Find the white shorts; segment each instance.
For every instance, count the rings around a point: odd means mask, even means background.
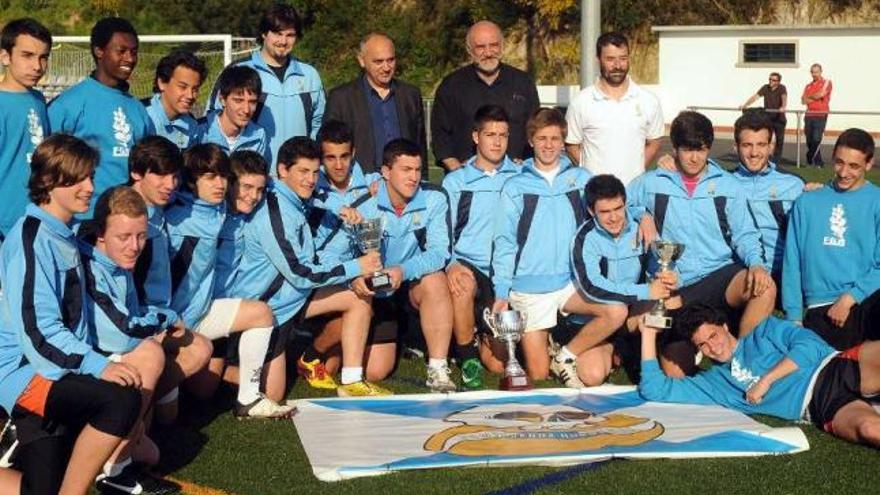
[[[563,309],[566,303],[572,295],[577,293],[573,283],[569,282],[566,286],[556,291],[539,294],[510,291],[508,302],[511,308],[523,312],[526,317],[526,332],[541,330],[547,330],[557,325],[557,312],[567,316]]]
[[[201,334],[210,340],[214,340],[225,337],[229,335],[236,316],[243,300],[239,298],[227,298],[225,299],[217,299],[213,301],[208,311],[196,325],[193,331]]]

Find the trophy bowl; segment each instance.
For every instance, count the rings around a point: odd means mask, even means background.
[[[658,272],[665,272],[669,271],[672,264],[680,258],[686,248],[684,244],[662,239],[657,239],[652,242],[650,246],[652,252],[657,259],[659,266]],[[672,318],[667,315],[665,303],[664,299],[658,299],[655,305],[645,316],[645,324],[652,327],[660,329],[667,329],[672,327]]]
[[[524,313],[516,310],[505,310],[492,314],[487,307],[483,314],[484,319],[498,341],[506,345],[508,356],[504,376],[500,383],[500,389],[513,391],[533,389],[532,384],[528,376],[519,363],[516,357],[516,345],[521,339],[526,327],[526,318]]]
[[[375,217],[377,218],[365,219],[360,223],[354,226],[358,247],[363,253],[376,252],[380,252],[384,233],[383,217]],[[366,277],[365,281],[370,290],[375,291],[380,291],[390,289],[392,285],[390,277],[386,272],[375,272],[370,276]]]

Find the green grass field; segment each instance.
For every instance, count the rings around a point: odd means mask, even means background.
[[[737,459],[614,461],[574,474],[573,470],[537,467],[452,469],[405,472],[329,484],[318,481],[313,474],[292,422],[237,422],[229,412],[232,397],[228,395],[210,404],[187,403],[179,426],[158,431],[153,435],[162,448],[163,458],[159,470],[162,474],[217,491],[192,489],[188,493],[254,495],[264,495],[297,493],[374,494],[422,493],[459,495],[508,491],[512,493],[605,493],[609,494],[650,493],[878,493],[876,474],[880,469],[880,454],[875,450],[845,443],[806,425],[802,426],[810,443],[811,449],[803,454]],[[423,363],[402,358],[397,373],[384,383],[397,394],[425,392]],[[291,398],[328,396],[297,380],[289,394]],[[803,169],[797,170],[807,181],[825,182],[832,176],[829,168],[820,171]],[[532,492],[527,484],[558,473],[571,476]],[[613,383],[629,383],[619,371],[612,376]],[[785,425],[781,420],[757,418],[774,426]],[[497,378],[490,379],[486,387],[497,388]],[[536,384],[545,387],[560,386],[550,381]],[[434,182],[441,175],[438,170],[431,170]],[[873,170],[869,177],[876,181],[880,176]]]

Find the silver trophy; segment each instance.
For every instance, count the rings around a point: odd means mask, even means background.
[[[505,367],[505,373],[500,383],[500,389],[514,391],[531,389],[532,385],[528,376],[515,357],[516,345],[520,340],[526,328],[525,314],[515,310],[506,310],[493,314],[487,307],[483,314],[483,318],[487,325],[491,329],[496,340],[506,345],[508,353],[508,360]]]
[[[674,242],[660,239],[657,239],[650,244],[651,250],[658,261],[659,266],[658,273],[667,272],[671,270],[671,265],[680,258],[683,253],[685,248],[684,244]],[[651,327],[664,329],[671,328],[672,322],[672,318],[666,315],[666,307],[664,299],[658,299],[656,303],[649,313],[645,317],[645,324]]]
[[[379,252],[381,248],[384,233],[382,216],[377,218],[365,219],[360,223],[355,225],[354,230],[357,238],[358,246],[364,254],[371,252]],[[379,291],[389,289],[392,287],[390,276],[384,272],[373,272],[372,275],[366,278],[366,285],[373,291]]]

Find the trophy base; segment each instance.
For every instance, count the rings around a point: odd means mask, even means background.
[[[672,318],[667,316],[648,313],[644,318],[645,325],[650,327],[664,329],[668,329],[672,327]]]
[[[379,291],[383,291],[391,289],[392,285],[391,281],[390,276],[386,273],[379,272],[370,277],[367,277],[365,281],[369,289],[374,292]]]
[[[501,379],[499,389],[507,391],[516,391],[531,390],[533,387],[531,381],[527,375],[514,375],[512,376],[505,376]]]

